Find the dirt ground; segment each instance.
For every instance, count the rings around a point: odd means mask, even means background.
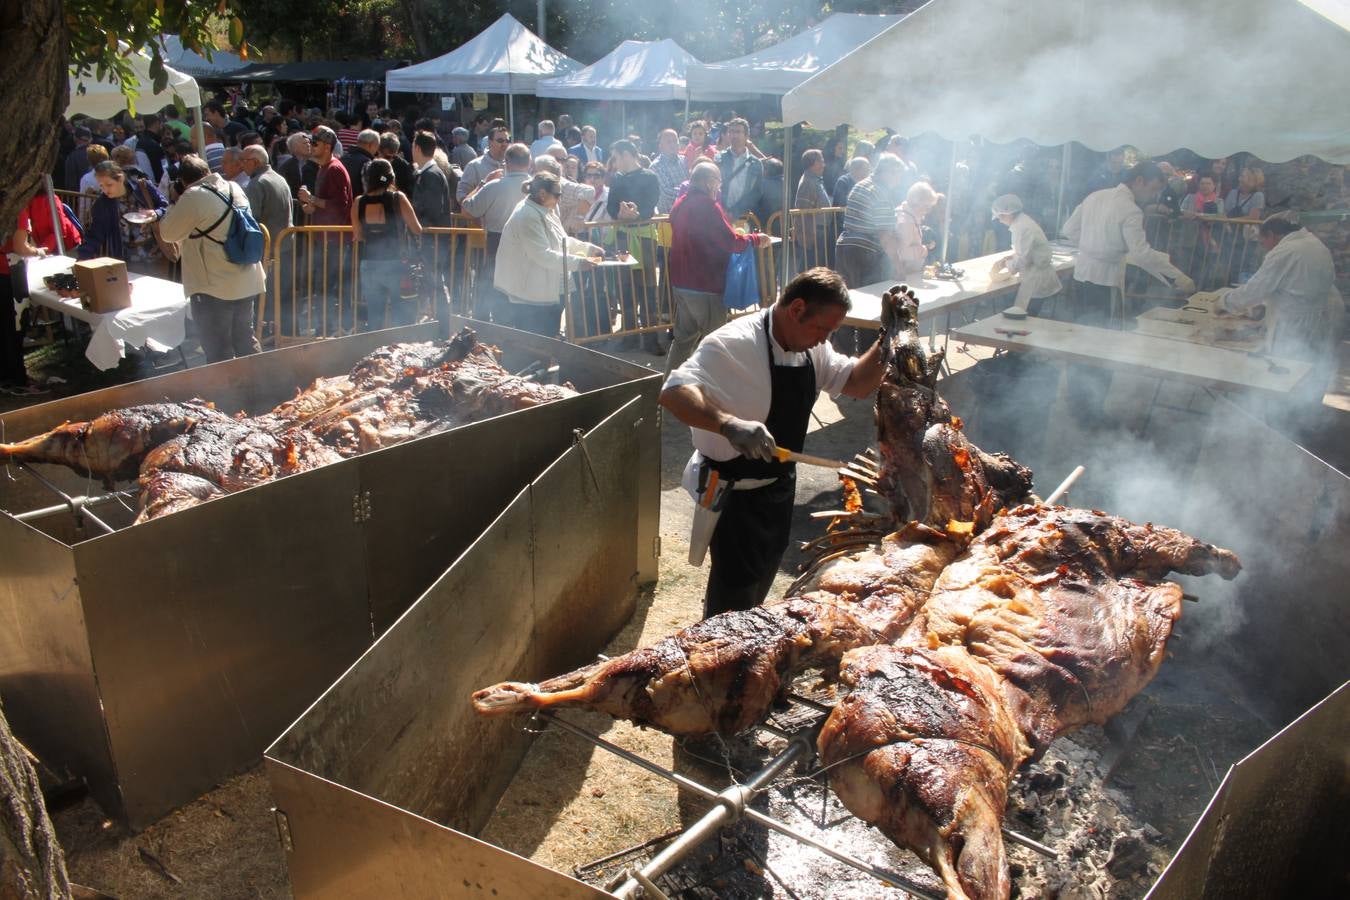
[[[136,835],[108,820],[90,799],[53,815],[67,857],[72,880],[116,898],[278,898],[291,896],[272,813],[270,789],[260,767],[237,777]],[[555,729],[540,736],[480,837],[560,871],[686,825],[702,812],[701,805],[678,796],[669,784]],[[691,447],[687,429],[667,421],[663,437],[660,580],[655,590],[642,595],[635,617],[604,651],[611,656],[656,640],[699,618],[706,569],[695,569],[685,561],[691,506],[678,481]],[[806,451],[844,460],[873,441],[871,402],[820,398]],[[660,765],[686,771],[691,764],[667,736],[593,715],[569,714],[569,718]],[[1350,366],[1346,364],[1325,405],[1326,422],[1307,442],[1314,452],[1344,470],[1350,460]],[[800,467],[793,539],[818,534],[821,526],[808,518],[811,511],[838,507],[838,483],[833,471]],[[952,348],[951,358],[958,373],[989,355],[981,348]],[[798,554],[790,548],[771,596],[779,595],[795,576]],[[1047,492],[1066,472],[1038,472],[1038,487]],[[639,354],[626,354],[630,359],[659,369],[665,360]],[[1164,739],[1153,722],[1143,736],[1149,743]],[[1158,822],[1171,838],[1185,823]]]

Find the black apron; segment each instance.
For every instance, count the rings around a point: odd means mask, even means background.
[[[789,540],[795,489],[795,464],[754,460],[739,456],[727,461],[709,461],[722,477],[732,481],[750,479],[776,479],[771,484],[754,489],[729,491],[710,543],[711,565],[704,606],[704,618],[726,611],[750,609],[762,603],[770,589]],[[813,362],[808,354],[805,366],[784,366],[774,362],[770,310],[764,317],[771,387],[770,409],[764,423],[778,446],[800,452],[803,448],[811,411],[818,392]]]

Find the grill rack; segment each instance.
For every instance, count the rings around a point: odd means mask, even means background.
[[[803,723],[791,731],[772,722],[761,723],[755,727],[787,744],[754,773],[720,791],[657,764],[547,710],[538,711],[527,720],[526,729],[538,733],[553,725],[715,804],[699,820],[682,830],[670,832],[578,867],[576,873],[597,872],[623,858],[643,853],[665,844],[641,866],[627,865],[605,885],[615,896],[629,900],[641,896],[663,900],[668,896],[655,884],[700,845],[726,827],[744,819],[792,839],[884,884],[925,900],[945,900],[946,890],[919,883],[903,874],[867,863],[749,805],[795,765],[813,766],[805,780],[821,779],[822,798],[828,799],[828,773],[816,765],[815,736],[832,706],[794,691],[786,696],[797,708],[788,710],[788,717]],[[1054,849],[1030,837],[1005,827],[1004,838],[1052,859],[1058,855]],[[733,835],[731,840],[768,875],[776,878],[791,895],[791,890],[754,851]]]

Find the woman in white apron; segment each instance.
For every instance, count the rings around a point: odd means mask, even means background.
[[[993,218],[1005,224],[1010,230],[1012,237],[1012,253],[995,264],[995,271],[1003,270],[1020,275],[1020,283],[1014,304],[1032,315],[1038,315],[1046,299],[1060,293],[1061,283],[1053,268],[1050,245],[1042,229],[1023,209],[1022,200],[1015,194],[1005,194],[995,200],[992,207]]]

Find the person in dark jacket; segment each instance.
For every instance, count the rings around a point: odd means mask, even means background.
[[[79,258],[86,259],[104,256],[121,259],[134,271],[161,274],[164,261],[150,224],[163,217],[168,207],[167,201],[150,180],[129,175],[115,162],[108,160],[95,166],[95,176],[102,194],[93,203],[90,223],[79,251]],[[133,220],[142,217],[145,221],[128,221],[129,214]]]
[[[437,146],[435,135],[427,131],[420,131],[415,134],[412,144],[414,187],[411,197],[414,212],[423,227],[448,227],[452,225],[452,214],[458,206],[452,186],[436,160]],[[423,235],[421,245],[423,272],[431,287],[433,305],[437,322],[448,322],[448,302],[451,271],[451,249],[455,250],[454,269],[456,277],[464,271],[467,255],[465,238],[454,238],[456,245],[452,249],[445,236]]]
[[[677,200],[670,215],[672,235],[669,257],[669,275],[673,292],[674,338],[668,354],[667,374],[685,361],[703,338],[726,322],[727,310],[722,299],[730,254],[741,252],[753,243],[768,246],[768,235],[743,235],[734,230],[720,203],[721,171],[713,162],[700,162],[693,168],[687,192]]]
[[[347,172],[351,183],[354,188],[363,184],[362,175],[365,167],[379,152],[380,134],[373,130],[367,129],[360,132],[356,143],[349,147],[344,144],[344,151],[340,158],[340,162]]]
[[[378,158],[382,158],[390,163],[394,173],[397,191],[408,195],[410,199],[415,195],[415,177],[412,165],[400,155],[401,147],[399,136],[393,132],[386,132],[380,135],[379,141]]]

